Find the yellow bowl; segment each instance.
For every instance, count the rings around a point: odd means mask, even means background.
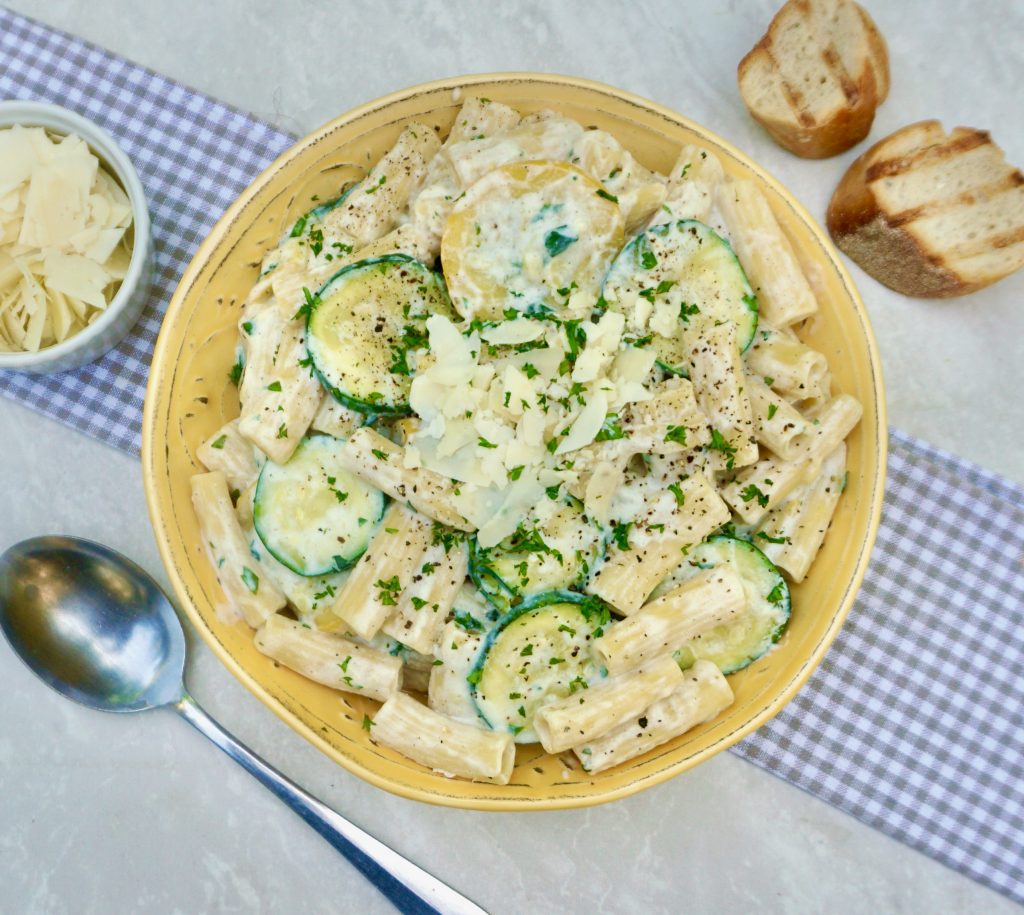
[[[876,534],[882,502],[886,448],[885,409],[879,355],[862,301],[826,234],[784,188],[749,159],[709,131],[670,110],[611,87],[574,78],[534,74],[494,74],[451,79],[410,88],[354,109],[308,136],[278,158],[229,209],[199,249],[173,297],[156,346],[146,400],[142,456],[148,504],[159,547],[178,598],[197,629],[226,666],[271,710],[338,763],[375,785],[408,798],[458,807],[493,810],[548,809],[591,805],[623,797],[677,775],[735,743],[779,712],[810,676],[840,628],[862,580]],[[756,180],[811,270],[822,308],[804,338],[829,358],[836,390],[856,395],[864,405],[864,420],[849,439],[849,481],[826,543],[806,581],[794,589],[794,612],[788,632],[774,651],[731,679],[737,701],[719,718],[627,764],[592,777],[535,746],[519,747],[516,768],[508,787],[446,779],[389,750],[374,746],[361,726],[364,712],[373,712],[376,703],[340,694],[277,665],[254,649],[251,631],[242,624],[224,624],[216,611],[223,598],[202,547],[190,501],[189,476],[202,469],[194,456],[198,444],[239,411],[236,392],[226,379],[234,354],[238,311],[257,275],[262,254],[301,213],[377,160],[412,118],[448,130],[465,95],[480,94],[528,113],[546,107],[613,134],[647,166],[667,173],[682,143],[698,143],[716,152],[728,174]]]

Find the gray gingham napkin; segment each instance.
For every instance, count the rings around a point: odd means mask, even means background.
[[[138,454],[141,447],[141,416],[150,361],[164,310],[192,254],[230,203],[294,138],[247,115],[88,43],[0,8],[0,99],[47,101],[72,109],[111,132],[138,170],[150,208],[156,252],[155,272],[150,297],[138,323],[119,346],[94,363],[73,371],[43,376],[0,370],[0,392],[124,451]]]
[[[848,621],[812,679],[780,715],[737,746],[734,752],[861,820],[1018,901],[1024,903],[1024,488],[894,431],[884,512],[873,561]],[[143,395],[150,356],[164,308],[193,251],[222,212],[258,172],[292,142],[292,138],[244,114],[81,41],[0,9],[0,97],[56,101],[99,122],[117,137],[140,171],[152,211],[159,265],[152,298],[138,327],[115,352],[84,370],[42,378],[0,372],[0,391],[127,452],[138,453]]]

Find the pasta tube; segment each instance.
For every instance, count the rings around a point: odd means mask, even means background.
[[[795,489],[806,482],[815,472],[811,463],[807,460],[793,461],[784,461],[774,458],[767,458],[748,468],[738,475],[735,480],[721,488],[721,495],[745,524],[756,524],[770,511],[784,502]]]
[[[617,674],[657,657],[671,653],[695,637],[733,619],[744,609],[746,600],[741,578],[733,567],[723,565],[703,572],[679,587],[647,604],[627,619],[609,625],[602,636],[593,642],[593,651],[611,674]]]
[[[322,432],[337,438],[348,439],[365,421],[365,416],[341,404],[333,396],[325,396],[311,423],[312,429]]]
[[[693,666],[684,672],[684,680],[672,693],[649,706],[635,721],[630,721],[594,740],[573,749],[586,772],[594,774],[632,759],[716,717],[719,713],[732,704],[734,697],[730,685],[714,663],[699,659]]]
[[[783,398],[777,394],[759,378],[748,374],[744,383],[750,400],[754,423],[754,434],[758,441],[784,460],[794,460],[799,458],[799,451],[794,441],[809,428],[809,424],[799,411]]]
[[[713,153],[692,145],[687,145],[682,148],[668,179],[668,191],[662,212],[655,215],[654,222],[666,222],[666,217],[677,220],[693,219],[708,223],[717,188],[724,182],[724,174],[720,161]]]
[[[251,443],[239,434],[239,420],[235,419],[224,425],[197,448],[196,457],[210,471],[219,471],[223,473],[231,489],[243,491],[256,482],[261,466],[257,461],[257,455]]]
[[[276,463],[285,464],[306,433],[323,397],[323,387],[304,363],[308,358],[305,343],[305,323],[286,313],[280,305],[261,310],[251,323],[251,328],[246,337],[247,358],[240,386],[241,415],[238,428],[240,433]]]
[[[534,726],[545,752],[556,753],[584,744],[611,731],[639,714],[653,703],[673,692],[683,680],[683,673],[669,654],[650,661],[642,667],[609,677],[580,691],[540,707],[534,715]]]
[[[826,403],[803,433],[792,441],[790,448],[800,460],[787,462],[772,458],[761,461],[739,474],[735,480],[722,488],[722,496],[746,524],[757,524],[767,514],[783,503],[797,487],[818,476],[822,460],[842,443],[859,421],[862,414],[862,407],[856,399],[842,393]]]
[[[737,327],[732,321],[705,329],[700,335],[688,339],[689,349],[690,375],[698,402],[713,429],[725,440],[716,456],[722,465],[730,468],[747,466],[758,460],[758,453],[750,402],[745,389],[745,380],[737,336]]]
[[[706,444],[711,438],[708,428],[708,417],[698,405],[692,382],[683,378],[675,378],[667,385],[655,391],[650,399],[631,404],[624,409],[620,425],[627,437],[608,444],[620,444],[622,452],[656,454],[676,453]]]
[[[402,686],[402,661],[385,653],[356,643],[336,634],[314,630],[299,622],[276,614],[267,618],[254,637],[256,647],[264,654],[303,676],[337,690],[365,696],[383,702]]]
[[[466,679],[476,661],[483,643],[483,636],[468,632],[453,621],[444,626],[438,639],[437,648],[438,659],[441,663],[435,665],[431,668],[428,689],[428,703],[430,708],[450,718],[479,727],[483,725],[476,707],[471,697]]]
[[[441,145],[436,133],[431,127],[418,123],[410,123],[401,133],[394,145],[370,170],[366,177],[341,205],[330,211],[324,218],[324,233],[333,236],[345,236],[354,240],[355,247],[359,248],[382,237],[396,227],[399,216],[425,179],[429,161],[436,155]]]
[[[192,502],[199,523],[201,535],[218,581],[229,601],[242,615],[248,625],[256,629],[273,613],[285,606],[287,598],[264,573],[251,554],[232,505],[225,476],[219,470],[208,473],[194,475],[191,479]]]
[[[420,564],[413,569],[408,585],[402,590],[397,607],[381,628],[384,633],[416,651],[426,655],[432,652],[438,635],[468,574],[468,546],[460,542],[453,544],[438,543],[431,546],[416,560]]]
[[[637,611],[659,582],[678,565],[685,550],[700,541],[729,520],[731,513],[714,488],[702,474],[695,474],[678,485],[678,492],[662,494],[661,501],[668,501],[672,507],[670,514],[657,516],[664,529],[656,531],[647,530],[627,532],[628,549],[613,548],[587,585],[587,591],[598,596],[627,616]]]
[[[471,97],[466,100],[455,119],[448,136],[443,146],[448,147],[459,142],[472,140],[480,137],[485,138],[497,133],[510,130],[520,122],[520,115],[512,108],[502,103],[478,97]]]
[[[515,749],[511,733],[485,730],[450,719],[428,708],[406,694],[398,691],[388,699],[373,718],[369,733],[374,742],[395,750],[423,765],[442,774],[503,785],[508,783],[515,763]]]
[[[816,411],[806,432],[797,439],[794,444],[799,453],[807,460],[819,463],[842,443],[859,422],[863,413],[863,409],[859,401],[847,394],[839,394]]]
[[[729,181],[720,187],[716,201],[729,228],[735,250],[757,294],[760,312],[772,324],[784,326],[799,322],[817,312],[817,302],[793,252],[792,246],[780,227],[766,198],[752,181]]]
[[[795,337],[784,334],[767,326],[762,321],[755,336],[755,340],[745,354],[744,359],[749,373],[764,378],[764,383],[790,401],[798,401],[820,398],[829,394],[828,366],[824,355],[808,347]]]
[[[419,566],[431,540],[432,526],[429,520],[400,503],[391,503],[382,518],[379,529],[366,551],[359,560],[339,593],[332,612],[346,621],[355,633],[365,639],[373,638],[398,605],[403,593]]]
[[[370,428],[361,428],[355,432],[349,440],[343,454],[345,468],[395,499],[408,502],[412,507],[439,522],[466,532],[475,528],[456,509],[454,503],[454,485],[451,480],[425,468],[408,469],[403,465],[403,449]]]
[[[823,462],[819,476],[808,485],[794,493],[786,503],[769,513],[761,524],[755,538],[756,543],[769,559],[785,571],[794,582],[802,582],[822,544],[844,487],[846,455],[846,444],[840,444]]]

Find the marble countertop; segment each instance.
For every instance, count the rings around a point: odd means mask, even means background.
[[[262,707],[190,633],[189,689],[230,730],[303,786],[495,913],[814,912],[1012,912],[1014,904],[727,753],[640,796],[591,810],[497,815],[430,807],[387,795],[335,766]],[[420,81],[473,71],[536,70],[580,75],[614,84],[677,109],[726,137],[776,174],[819,219],[844,168],[865,146],[825,162],[800,161],[774,145],[743,110],[735,86],[735,64],[762,33],[776,5],[772,0],[729,0],[703,4],[653,0],[635,6],[605,0],[487,4],[468,0],[323,3],[240,0],[127,3],[122,0],[12,0],[12,8],[82,36],[299,134],[366,100]],[[0,646],[0,913],[223,912],[384,913],[392,909],[344,860],[266,791],[169,712],[123,718],[80,709],[46,690]],[[972,296],[943,302],[906,300],[853,268],[881,345],[892,425],[1024,482],[1022,274]],[[991,130],[1012,161],[1024,165],[1024,124],[1018,103],[1024,56],[1024,7],[1018,0],[992,0],[982,9],[967,0],[867,0],[891,50],[893,89],[877,117],[872,139],[925,117]],[[130,555],[167,584],[150,531],[138,462],[5,400],[0,403],[0,547],[39,533],[71,533],[103,541]]]

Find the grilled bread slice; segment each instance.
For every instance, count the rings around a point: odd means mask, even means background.
[[[834,193],[827,212],[827,226],[838,247],[878,281],[903,294],[921,297],[950,297],[969,293],[995,282],[1024,266],[1024,175],[1005,161],[1004,154],[985,131],[956,127],[947,135],[938,121],[931,120],[909,125],[877,143],[852,164]]]
[[[847,150],[869,133],[876,109],[886,98],[889,88],[888,57],[885,42],[868,13],[853,0],[789,0],[777,13],[764,36],[742,60],[738,69],[739,90],[749,111],[781,146],[804,158],[825,158]]]

